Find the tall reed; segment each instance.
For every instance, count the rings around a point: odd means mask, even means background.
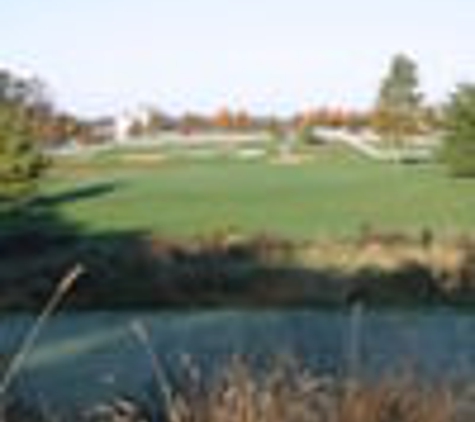
[[[72,288],[79,277],[84,271],[83,265],[78,264],[70,270],[62,280],[58,284],[45,305],[26,334],[19,348],[9,362],[0,381],[0,402],[1,402],[12,383],[14,379],[21,369],[28,355],[31,351],[38,336],[48,320],[57,308],[65,296]]]

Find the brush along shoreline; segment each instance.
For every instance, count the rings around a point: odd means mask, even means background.
[[[17,234],[8,241],[0,242],[1,255],[0,260],[0,310],[38,310],[49,296],[59,278],[78,261],[86,269],[85,273],[66,299],[68,309],[145,309],[210,307],[343,306],[359,301],[371,306],[394,306],[441,305],[475,307],[475,239],[467,236],[436,238],[432,233],[424,231],[417,235],[368,231],[354,239],[298,241],[270,234],[243,235],[229,229],[206,237],[170,238],[152,235],[135,235],[111,238],[52,235],[41,237],[37,232]]]
[[[166,377],[166,372],[151,375],[153,387],[149,388],[148,399],[126,396],[117,396],[103,402],[73,411],[67,416],[15,396],[4,398],[2,422],[40,422],[61,421],[101,422],[272,422],[472,422],[475,417],[475,400],[473,384],[454,386],[447,382],[425,383],[409,372],[398,375],[382,377],[371,381],[355,378],[340,380],[312,372],[290,359],[281,359],[268,368],[255,369],[243,357],[235,356],[212,376],[206,376],[190,359],[184,365],[181,381],[177,383]]]

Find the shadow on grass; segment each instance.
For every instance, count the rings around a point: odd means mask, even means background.
[[[90,200],[112,193],[121,187],[123,182],[111,181],[106,182],[98,182],[90,183],[78,186],[76,189],[49,195],[41,196],[36,200],[35,207],[45,207],[49,208],[61,205],[65,203],[75,202],[87,200]]]
[[[262,234],[244,238],[224,232],[212,234],[205,238],[175,239],[161,238],[150,233],[138,232],[87,234],[72,222],[63,220],[56,207],[66,201],[82,201],[109,194],[119,187],[115,182],[86,186],[50,197],[42,197],[26,210],[2,217],[0,228],[0,310],[20,309],[37,310],[47,300],[59,279],[78,262],[87,270],[66,302],[70,309],[90,309],[194,307],[260,307],[345,306],[357,300],[372,305],[397,305],[456,304],[473,305],[475,301],[475,256],[473,243],[468,243],[466,257],[459,270],[457,283],[447,287],[446,275],[436,272],[429,266],[409,261],[392,270],[385,270],[376,266],[366,265],[350,273],[323,265],[304,266],[298,256],[303,245],[283,238]]]
[[[118,182],[102,182],[80,186],[76,189],[49,195],[43,195],[39,196],[27,206],[19,208],[0,214],[0,262],[5,260],[23,258],[42,254],[50,249],[66,246],[67,243],[80,235],[79,228],[72,223],[66,221],[60,217],[56,210],[57,207],[67,202],[91,200],[111,193],[120,187]],[[0,273],[0,280],[5,276]]]

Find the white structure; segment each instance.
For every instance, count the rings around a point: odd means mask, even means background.
[[[425,161],[431,159],[433,155],[436,143],[422,142],[419,140],[411,146],[403,148],[395,148],[381,147],[381,138],[374,132],[370,130],[357,132],[353,132],[343,129],[337,129],[317,128],[313,131],[315,136],[329,143],[342,143],[348,146],[369,158],[381,161]]]
[[[130,129],[134,123],[138,123],[145,126],[149,124],[150,120],[150,109],[144,106],[140,106],[137,110],[133,111],[127,111],[116,117],[115,122],[115,129],[114,129],[116,141],[120,143],[125,142],[130,138]]]

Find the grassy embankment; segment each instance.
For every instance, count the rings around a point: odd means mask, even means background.
[[[143,152],[105,153],[95,157],[64,159],[55,166],[43,188],[43,198],[37,207],[43,211],[36,218],[36,229],[16,242],[3,242],[0,275],[11,283],[5,284],[2,300],[3,307],[29,307],[49,294],[52,283],[77,261],[83,262],[87,271],[86,280],[74,303],[78,306],[251,305],[345,304],[356,298],[382,303],[455,302],[471,303],[474,295],[474,277],[475,181],[450,179],[442,168],[435,164],[408,165],[371,162],[344,151],[323,147],[299,160],[281,161],[271,157],[260,157],[254,159],[155,157]]]

